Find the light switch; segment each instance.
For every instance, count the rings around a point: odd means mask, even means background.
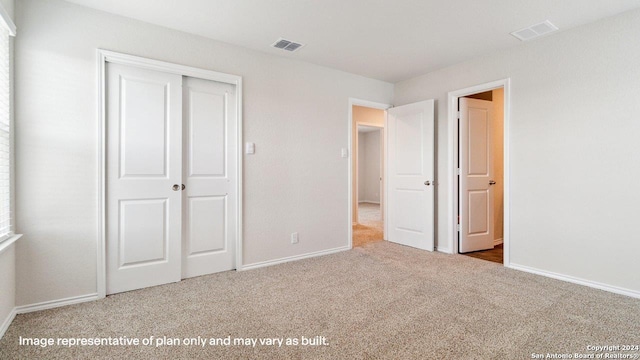
[[[247,142],[245,146],[245,150],[246,154],[255,154],[255,143]]]
[[[348,150],[346,148],[342,148],[341,151],[341,157],[343,158],[347,158],[348,156]]]

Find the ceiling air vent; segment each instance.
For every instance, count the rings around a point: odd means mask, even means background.
[[[511,33],[511,35],[523,41],[528,41],[553,32],[559,29],[548,20],[544,21],[544,22],[527,27]]]
[[[297,43],[292,41],[281,38],[276,41],[276,42],[272,44],[272,47],[288,51],[293,52],[304,46],[304,44]]]

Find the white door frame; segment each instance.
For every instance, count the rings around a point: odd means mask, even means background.
[[[457,163],[459,148],[459,144],[458,133],[459,129],[458,122],[458,99],[465,96],[492,90],[499,88],[504,88],[504,150],[503,154],[504,174],[504,231],[503,239],[504,247],[504,265],[509,267],[510,263],[510,173],[509,146],[510,101],[510,78],[499,80],[462,89],[454,91],[448,93],[449,151],[448,161],[449,165],[449,173],[451,177],[448,199],[448,203],[450,211],[448,217],[449,229],[450,233],[449,237],[449,249],[443,249],[439,246],[440,251],[448,252],[454,254],[458,254],[458,238],[457,221],[459,202]]]
[[[242,134],[242,77],[234,75],[149,59],[141,57],[105,50],[97,49],[98,81],[98,122],[97,143],[98,165],[97,174],[99,194],[97,199],[98,209],[97,280],[97,288],[98,298],[104,298],[106,294],[106,180],[106,86],[106,62],[122,64],[158,71],[236,85],[237,99],[237,129],[238,149],[236,182],[237,190],[237,210],[236,269],[241,270],[243,266],[242,259],[242,222],[242,161],[243,157]]]
[[[348,169],[348,245],[349,249],[353,248],[353,218],[354,214],[353,209],[353,195],[355,190],[353,184],[353,170],[357,160],[353,153],[353,129],[354,127],[352,109],[353,105],[385,110],[390,109],[393,105],[352,98],[348,98],[348,145],[347,150],[349,154]],[[384,174],[384,188],[382,212],[383,219],[387,219],[387,172],[385,169]],[[382,154],[385,167],[387,167],[387,160],[386,131],[383,131],[383,140],[384,154]],[[384,220],[384,230],[383,237],[387,240],[387,222]],[[385,115],[384,130],[387,126],[387,119]],[[369,125],[371,124],[361,123],[364,125]]]

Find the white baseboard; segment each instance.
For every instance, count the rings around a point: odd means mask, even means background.
[[[504,240],[503,242],[503,238],[498,238],[500,239],[494,239],[494,243],[493,241],[494,246],[496,246],[502,244],[503,244]]]
[[[67,298],[26,305],[17,306],[15,310],[17,314],[21,314],[49,309],[76,304],[100,299],[97,293],[92,293],[94,294],[90,294]]]
[[[596,282],[575,277],[556,273],[511,263],[510,265],[504,265],[509,268],[526,272],[551,278],[572,283],[589,287],[614,293],[631,297],[640,299],[640,291],[633,290]]]
[[[327,255],[344,251],[350,250],[350,246],[344,246],[342,247],[326,250],[310,253],[288,257],[272,260],[250,264],[242,266],[238,271],[241,271],[255,269],[263,267],[275,265],[283,263],[305,259],[315,257]]]
[[[8,315],[6,319],[5,319],[0,327],[0,338],[1,340],[7,330],[14,319],[16,315],[16,309],[14,308]]]
[[[452,252],[450,248],[449,247],[445,247],[437,246],[436,251],[449,254],[452,254]]]

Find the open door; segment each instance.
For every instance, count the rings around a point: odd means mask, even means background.
[[[396,243],[430,251],[434,251],[434,99],[396,107],[388,110],[388,210],[388,240]]]
[[[493,104],[489,101],[466,98],[460,98],[460,122],[459,126],[460,132],[460,223],[459,252],[462,253],[489,249],[493,249],[493,223],[493,193],[491,185],[495,184],[492,173],[493,169],[491,147],[491,125],[493,121]]]

